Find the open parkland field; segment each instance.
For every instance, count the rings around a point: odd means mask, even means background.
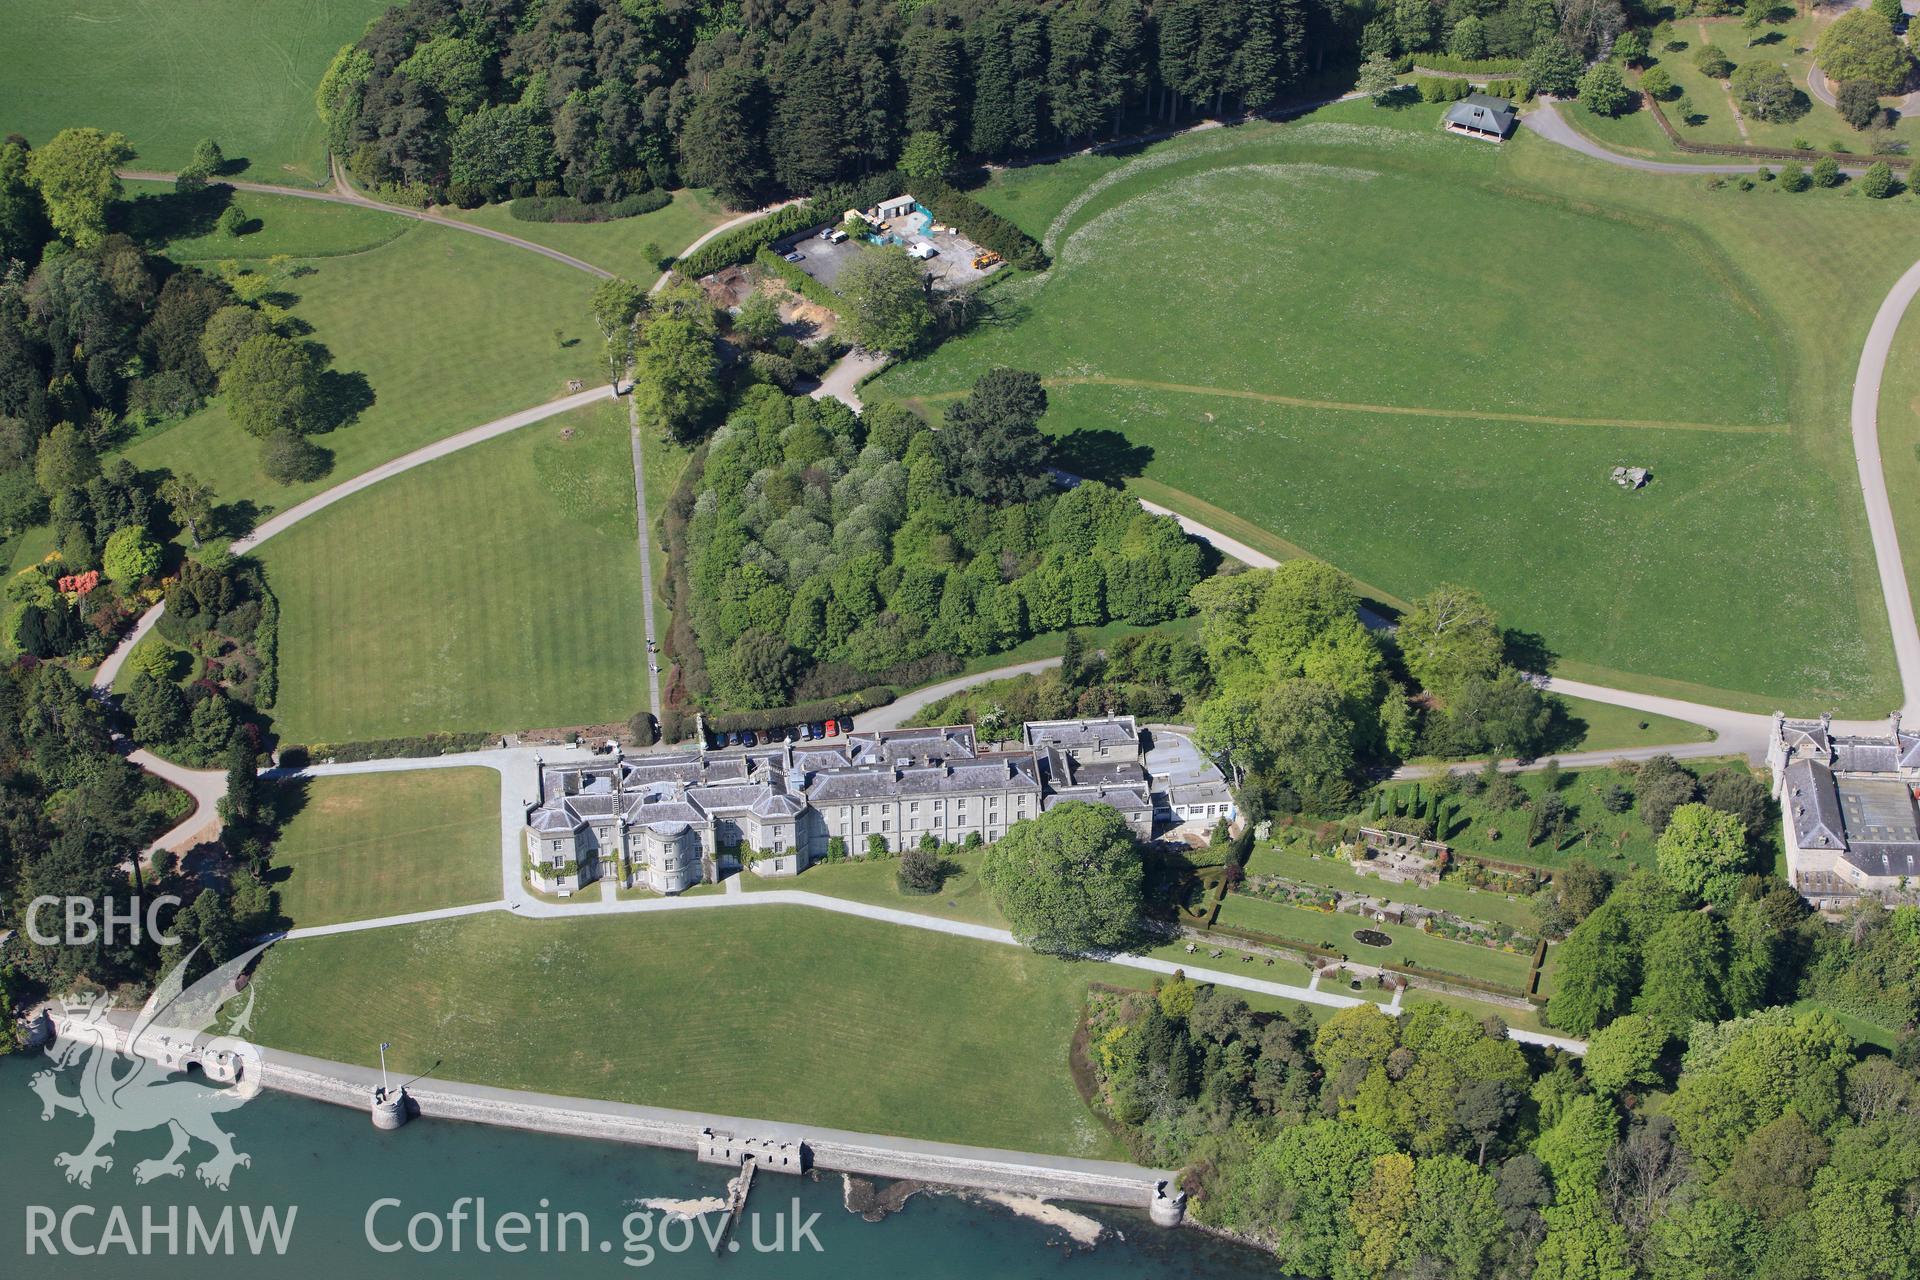
[[[7,52],[0,66],[0,101],[6,102],[8,126],[38,145],[67,126],[86,125],[123,132],[136,146],[141,167],[171,171],[186,165],[199,138],[214,137],[243,176],[253,181],[319,187],[327,182],[325,132],[314,106],[314,92],[335,53],[388,7],[387,0],[202,0],[159,4],[138,0],[18,0],[6,8]]]
[[[1300,123],[1205,130],[1133,153],[998,171],[976,195],[1044,240],[1056,260],[1049,273],[1002,285],[980,330],[880,376],[864,393],[936,411],[995,363],[1038,369],[1050,385],[1049,430],[1067,441],[1071,466],[1137,482],[1143,495],[1210,522],[1221,512],[1263,535],[1263,551],[1326,557],[1394,605],[1450,579],[1481,587],[1511,627],[1545,637],[1563,674],[1752,710],[1799,709],[1878,714],[1894,690],[1891,653],[1865,532],[1845,415],[1853,369],[1873,308],[1906,263],[1911,211],[1870,201],[1706,193],[1697,182],[1602,167],[1522,132],[1503,147],[1470,146],[1433,128],[1439,108],[1328,107]],[[1789,530],[1818,512],[1820,556],[1783,554]],[[1608,480],[1618,464],[1649,466],[1654,483],[1630,494]]]

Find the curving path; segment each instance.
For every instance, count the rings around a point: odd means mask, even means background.
[[[1902,713],[1911,716],[1920,710],[1920,627],[1916,623],[1909,585],[1887,489],[1878,436],[1877,413],[1886,366],[1901,320],[1920,291],[1920,263],[1915,264],[1897,280],[1875,315],[1856,371],[1850,416],[1854,449],[1884,601],[1888,612],[1902,692]],[[1559,115],[1555,101],[1543,97],[1537,107],[1522,118],[1522,125],[1542,137],[1608,164],[1646,172],[1687,174],[1757,171],[1758,165],[1680,165],[1617,154],[1580,134]],[[1614,690],[1609,697],[1596,699],[1626,705]],[[1698,719],[1688,712],[1682,718]]]
[[[619,394],[616,386],[588,390],[489,422],[433,443],[364,472],[273,517],[229,547],[236,554],[244,553],[299,521],[375,483],[502,434],[585,405],[605,394]],[[437,215],[377,201],[354,190],[335,161],[333,165],[334,189],[328,191],[241,181],[229,182],[235,189],[365,207],[482,236],[535,253],[600,278],[611,278],[611,272],[532,241]],[[187,817],[148,846],[147,855],[162,849],[180,851],[218,836],[217,800],[225,793],[223,772],[191,769],[167,762],[145,750],[134,750],[129,757],[135,764],[185,790],[196,802]],[[107,696],[132,650],[155,626],[164,612],[164,601],[146,612],[100,665],[90,684],[97,694]],[[632,444],[637,499],[642,506],[638,534],[644,578],[650,577],[643,485],[642,440],[636,426]],[[776,205],[738,216],[702,234],[681,252],[683,257],[720,234],[783,206]],[[133,180],[172,181],[175,174],[125,169],[118,176]],[[657,675],[650,673],[650,695],[656,717],[660,709]],[[663,287],[672,274],[664,271],[650,291]],[[651,589],[647,593],[648,631],[652,631]]]
[[[1557,101],[1544,94],[1520,120],[1521,127],[1548,141],[1605,163],[1642,172],[1667,175],[1723,175],[1756,173],[1763,167],[1771,167],[1759,163],[1715,162],[1690,163],[1654,160],[1615,152],[1583,134],[1560,115]],[[1842,166],[1842,173],[1855,174],[1865,171],[1861,166]]]
[[[1857,367],[1851,407],[1851,421],[1854,449],[1883,595],[1887,607],[1903,694],[1903,715],[1911,716],[1920,711],[1920,627],[1916,624],[1910,590],[1888,492],[1880,449],[1877,414],[1887,362],[1901,321],[1920,289],[1920,262],[1902,275],[1876,312]]]
[[[550,247],[503,232],[453,219],[440,214],[379,201],[354,189],[335,160],[333,167],[334,186],[325,190],[259,183],[223,178],[216,180],[237,190],[357,206],[486,237],[545,257],[602,279],[611,278],[613,273]],[[173,173],[138,170],[118,170],[117,175],[123,179],[163,182],[172,182],[177,176]]]

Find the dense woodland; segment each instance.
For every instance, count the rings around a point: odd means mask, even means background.
[[[855,0],[728,3],[643,0],[492,1],[416,0],[378,20],[333,63],[318,97],[336,149],[360,178],[471,198],[559,193],[598,202],[677,182],[710,187],[739,204],[894,167],[910,139],[986,158],[1003,158],[1096,139],[1143,120],[1178,120],[1200,110],[1260,110],[1299,93],[1309,73],[1356,39],[1358,11],[1324,0],[1160,0],[1075,0],[1069,3]]]
[[[123,915],[128,899],[168,892],[184,897],[175,932],[221,957],[270,921],[270,898],[259,876],[270,846],[271,820],[257,801],[253,768],[267,737],[259,711],[273,700],[276,607],[257,564],[228,556],[214,493],[194,476],[144,472],[110,451],[140,432],[190,412],[217,391],[250,403],[270,435],[289,429],[272,371],[252,379],[245,368],[297,347],[271,303],[244,278],[211,275],[144,250],[116,227],[120,189],[111,169],[131,154],[119,136],[75,128],[32,151],[17,137],[0,144],[0,508],[0,532],[10,554],[19,537],[45,538],[51,550],[7,579],[2,603],[8,664],[0,674],[0,922],[21,934],[0,977],[0,995],[14,1001],[83,982],[144,984],[169,957],[150,943],[44,947],[25,939],[23,906],[39,893],[89,898],[102,919],[109,896]],[[175,759],[229,768],[228,872],[215,889],[166,860],[138,867],[128,855],[183,815],[189,798],[136,769],[113,746],[116,728]],[[167,619],[135,658],[131,697],[123,710],[97,699],[88,687],[95,667],[140,613],[164,599]]]
[[[1920,1256],[1914,1204],[1920,1192],[1920,1098],[1910,1060],[1860,1051],[1830,1015],[1776,1008],[1694,1028],[1683,1049],[1650,1019],[1626,1017],[1595,1037],[1584,1060],[1511,1042],[1498,1020],[1431,1003],[1390,1019],[1369,1004],[1334,1014],[1316,1027],[1310,1014],[1256,1015],[1235,994],[1175,978],[1152,993],[1096,994],[1089,1020],[1089,1058],[1100,1102],[1147,1164],[1183,1166],[1195,1217],[1271,1246],[1282,1274],[1360,1280],[1413,1277],[1459,1280],[1718,1280],[1749,1275],[1778,1280],[1871,1280],[1912,1275]]]
[[[1148,516],[1132,499],[1104,485],[1088,484],[1057,494],[1046,472],[1048,446],[1035,427],[1046,397],[1034,375],[996,369],[952,409],[938,432],[904,409],[878,408],[861,418],[836,401],[790,398],[769,387],[755,387],[710,442],[688,508],[670,515],[670,527],[683,528],[691,619],[710,687],[688,689],[730,707],[769,707],[885,682],[885,674],[937,654],[965,658],[1005,649],[1035,633],[1121,620],[1148,625],[1185,612],[1188,590],[1201,578],[1203,555],[1170,518]]]
[[[1546,741],[1554,716],[1539,690],[1513,664],[1521,638],[1507,635],[1482,597],[1466,587],[1442,586],[1413,604],[1392,640],[1365,621],[1353,581],[1325,562],[1295,559],[1278,568],[1219,576],[1197,585],[1191,599],[1200,620],[1200,643],[1212,673],[1212,693],[1194,718],[1198,742],[1227,768],[1251,817],[1301,812],[1335,816],[1349,808],[1366,767],[1417,756],[1534,755]]]

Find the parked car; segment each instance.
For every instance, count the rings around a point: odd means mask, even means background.
[[[805,257],[803,253],[797,250],[792,250],[783,255],[784,260],[791,263],[797,263],[803,261]]]
[[[853,732],[854,727],[853,719],[849,716],[840,716],[837,721],[840,732],[844,734]]]
[[[825,737],[827,732],[824,723],[820,722],[813,722],[809,727],[810,735],[816,739]]]
[[[824,722],[824,731],[826,736],[834,736],[839,732],[836,719],[829,719]]]
[[[757,739],[755,733],[750,731],[743,731],[740,736],[742,745],[750,747],[757,745]]]

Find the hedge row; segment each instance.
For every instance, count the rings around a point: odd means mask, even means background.
[[[921,184],[926,194],[920,198],[937,221],[955,226],[961,234],[984,248],[997,252],[1011,265],[1028,270],[1044,270],[1050,263],[1041,245],[1007,219],[995,213],[968,196],[942,183]]]
[[[1472,83],[1466,79],[1455,77],[1430,77],[1416,78],[1413,83],[1423,102],[1432,103],[1455,102],[1465,98],[1474,91]]]
[[[260,617],[254,637],[255,652],[258,665],[254,702],[261,709],[270,709],[277,698],[277,650],[279,611],[277,599],[270,589],[263,589]]]
[[[310,762],[330,760],[345,762],[398,758],[438,756],[485,749],[497,744],[499,735],[479,732],[441,733],[420,736],[335,743],[320,742],[281,746],[279,757],[281,767],[298,769]]]
[[[1521,73],[1526,65],[1522,59],[1466,59],[1447,54],[1422,52],[1416,55],[1403,55],[1400,72],[1439,72],[1466,75],[1489,75],[1512,76]]]
[[[811,204],[804,202],[784,207],[717,237],[675,264],[677,273],[690,278],[698,278],[723,268],[751,261],[761,248],[816,224],[818,220]]]
[[[568,196],[536,196],[516,198],[509,203],[509,213],[515,220],[544,223],[594,223],[611,221],[657,211],[671,203],[671,192],[659,189],[652,189],[613,202],[589,204]]]
[[[715,714],[706,717],[706,727],[711,732],[760,731],[771,728],[818,722],[865,711],[893,701],[893,690],[890,686],[876,685],[841,696],[782,708]]]
[[[837,311],[843,304],[843,299],[831,289],[805,272],[795,264],[789,262],[767,245],[761,245],[755,256],[756,264],[779,277],[802,296],[828,309]]]
[[[1810,165],[1822,158],[1830,157],[1844,166],[1865,166],[1877,161],[1884,162],[1894,169],[1907,169],[1914,162],[1910,156],[1880,154],[1858,154],[1843,152],[1772,148],[1732,144],[1706,144],[1693,142],[1683,138],[1676,132],[1652,94],[1641,93],[1643,104],[1649,109],[1672,145],[1679,151],[1690,154],[1717,155],[1764,160],[1770,159]]]

